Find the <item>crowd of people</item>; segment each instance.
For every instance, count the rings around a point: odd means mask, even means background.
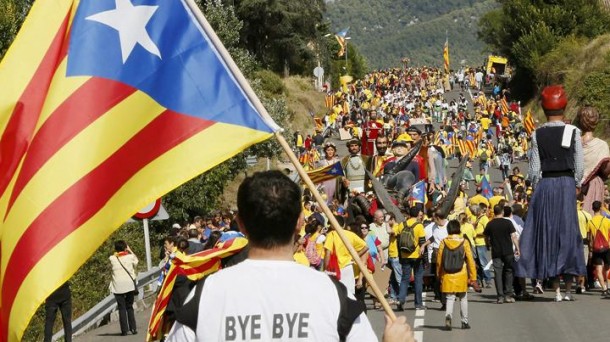
[[[263,305],[265,314],[294,311],[304,334],[315,332],[316,339],[331,330],[357,340],[373,339],[366,315],[367,310],[381,309],[380,299],[368,293],[364,272],[373,272],[395,311],[403,311],[412,292],[412,306],[419,311],[428,309],[422,300],[425,289],[435,295],[430,300],[445,312],[445,328],[451,331],[454,303],[459,300],[461,329],[469,329],[468,292],[495,288],[497,304],[533,299],[533,294],[554,288],[556,301],[573,301],[572,280],[576,280],[576,294],[600,288],[603,296],[608,296],[607,277],[610,256],[607,246],[610,227],[610,197],[606,180],[610,171],[608,149],[591,135],[600,115],[588,106],[577,115],[579,128],[564,123],[564,89],[552,89],[541,96],[548,121],[533,132],[517,103],[507,100],[510,92],[500,90],[490,97],[479,91],[481,84],[465,85],[433,68],[377,71],[330,95],[329,111],[318,123],[313,136],[295,135],[295,145],[305,166],[314,171],[340,163],[343,175],[318,182],[318,188],[357,255],[352,255],[311,191],[276,173],[257,174],[243,182],[238,195],[238,211],[203,219],[197,216],[190,224],[176,226],[165,240],[162,268],[167,272],[176,254],[195,255],[238,237],[248,239],[247,260],[209,277],[197,302],[198,322],[213,322],[224,331],[194,326],[176,313],[192,299],[196,286],[186,278],[176,282],[167,312],[176,322],[168,340],[179,341],[205,337],[262,336],[239,325],[250,319],[267,320],[237,308],[237,302],[246,306]],[[280,283],[269,284],[270,279],[281,282],[304,277],[321,287],[337,288],[340,300],[338,315],[345,315],[343,304],[353,309],[347,323],[354,329],[346,335],[333,317],[322,323],[297,312],[315,312],[316,308],[286,293]],[[413,337],[403,319],[387,325],[385,340],[408,340]],[[227,297],[226,292],[218,292],[220,286],[247,287],[257,300]],[[291,299],[288,304],[261,304],[275,290]],[[339,157],[332,133],[337,131],[346,143],[347,155]],[[264,336],[287,333],[280,316],[270,332],[258,326]],[[448,175],[448,162],[456,157],[464,166],[463,173]],[[462,88],[458,101],[447,102],[443,95],[454,86]],[[286,269],[268,259],[294,261],[307,267]],[[525,175],[513,162],[522,158],[531,164]],[[501,170],[502,180],[493,182],[489,174],[491,166]],[[203,308],[223,306],[217,315]],[[359,258],[368,270],[360,270],[354,257]],[[565,296],[560,293],[559,278],[565,283]],[[289,285],[298,293],[298,280]],[[294,306],[289,310],[280,310],[281,305]],[[219,317],[226,309],[225,322]],[[158,281],[163,284],[165,271]]]

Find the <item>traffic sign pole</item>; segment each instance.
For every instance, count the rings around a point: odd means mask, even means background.
[[[147,218],[143,219],[144,232],[145,242],[146,260],[147,264],[147,269],[149,272],[152,268],[152,262],[151,253],[150,242],[149,225],[149,221]]]

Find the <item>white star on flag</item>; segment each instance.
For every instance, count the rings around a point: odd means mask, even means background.
[[[412,189],[413,194],[419,194],[420,188],[417,186],[415,186],[413,190]]]
[[[146,30],[146,26],[159,6],[135,6],[128,0],[115,0],[116,8],[112,10],[101,12],[90,16],[85,19],[104,24],[118,31],[122,54],[122,60],[124,64],[133,50],[136,44],[139,44],[145,49],[152,54],[158,56],[161,60],[161,55],[158,48],[152,40]]]

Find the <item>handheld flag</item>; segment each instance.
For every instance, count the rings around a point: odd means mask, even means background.
[[[445,73],[449,73],[450,69],[449,52],[448,37],[444,45],[443,51],[444,69]]]
[[[426,203],[426,184],[424,181],[420,181],[418,182],[412,186],[411,193],[409,198],[409,202],[414,203]]]
[[[34,4],[19,34],[0,65],[0,182],[1,252],[0,341],[18,341],[36,309],[50,293],[66,281],[124,221],[141,208],[190,179],[208,170],[251,145],[269,138],[280,129],[262,108],[259,101],[192,0],[159,1],[107,0],[43,0]]]
[[[501,113],[504,115],[508,114],[510,110],[506,97],[507,96],[503,96],[501,100],[500,106],[501,108]]]
[[[340,46],[340,49],[337,55],[340,57],[344,55],[346,51],[346,46],[347,48],[346,42],[347,32],[349,31],[349,27],[340,31],[335,34],[335,37]]]
[[[336,163],[320,168],[307,172],[308,175],[312,182],[315,184],[341,176],[344,176],[344,172],[342,166],[340,162],[336,162]]]
[[[201,279],[208,275],[218,271],[221,267],[222,260],[237,254],[245,248],[247,244],[247,239],[243,238],[235,238],[224,243],[212,249],[190,255],[186,255],[182,253],[178,253],[172,261],[170,268],[164,278],[163,283],[155,301],[151,315],[147,332],[147,341],[159,340],[167,331],[163,331],[163,327],[167,327],[164,314],[171,298],[177,276],[182,275],[186,276],[189,280],[196,281]]]
[[[492,197],[493,195],[493,190],[486,176],[483,176],[481,182],[482,195],[486,198],[488,199]]]
[[[536,128],[535,124],[531,111],[531,109],[530,108],[526,114],[524,121],[524,127],[528,136],[532,136],[531,135]]]

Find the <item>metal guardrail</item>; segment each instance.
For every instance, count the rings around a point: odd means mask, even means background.
[[[95,326],[109,314],[116,309],[117,305],[113,294],[110,294],[83,315],[72,321],[73,336],[79,335],[89,330],[90,328]],[[138,276],[138,288],[140,291],[137,299],[139,300],[143,299],[144,295],[143,288],[156,282],[160,273],[160,268],[155,267],[149,271],[142,273]],[[56,341],[65,336],[63,329],[52,336],[52,341]]]

